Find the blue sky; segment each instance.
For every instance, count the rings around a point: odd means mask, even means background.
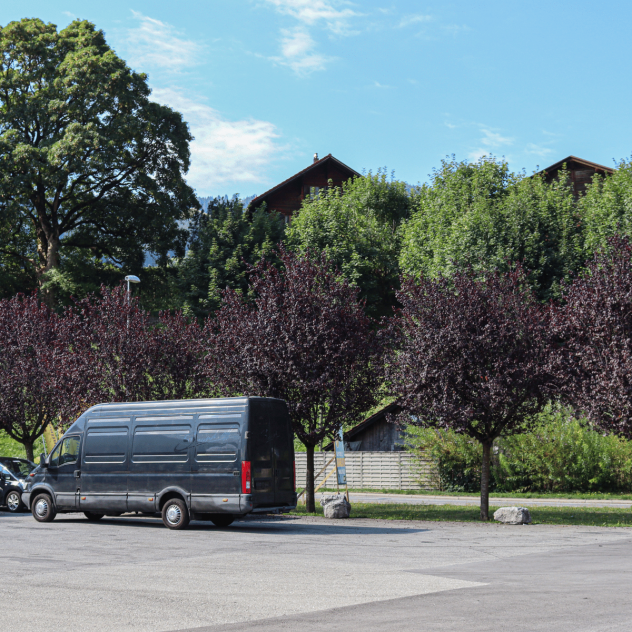
[[[579,0],[534,1],[422,2],[407,0],[260,0],[152,1],[31,0],[27,3],[1,3],[0,24],[24,17],[37,17],[62,27],[76,17],[90,20],[103,30],[110,45],[136,70],[148,73],[154,99],[182,111],[195,137],[189,181],[200,196],[240,193],[243,197],[262,192],[311,163],[313,153],[332,154],[360,172],[386,167],[411,184],[423,182],[446,154],[472,160],[483,154],[505,156],[513,169],[532,171],[572,154],[607,165],[632,154],[630,123],[632,88],[629,67],[629,34],[632,23],[632,2]]]

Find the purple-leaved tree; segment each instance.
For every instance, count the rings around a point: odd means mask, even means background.
[[[407,423],[450,429],[470,436],[482,444],[483,456],[481,479],[481,518],[488,521],[490,461],[494,440],[500,436],[523,431],[545,404],[551,380],[548,364],[549,354],[547,312],[535,302],[527,286],[520,267],[507,274],[492,273],[477,279],[469,272],[460,272],[449,278],[405,280],[398,295],[402,308],[390,322],[394,345],[388,357],[386,369],[387,380],[401,407]]]
[[[10,436],[23,445],[28,459],[33,460],[33,446],[48,424],[63,425],[71,421],[91,403],[86,398],[91,389],[94,362],[89,345],[85,344],[90,333],[83,322],[70,310],[58,315],[39,302],[37,296],[18,296],[0,302],[0,427]]]
[[[586,272],[563,290],[564,304],[554,311],[554,331],[561,342],[557,356],[557,370],[565,401],[606,432],[632,438],[632,245],[629,238],[617,236],[609,240],[607,248],[597,252],[587,266]]]
[[[281,247],[279,255],[284,269],[279,270],[264,260],[250,270],[250,283],[255,297],[254,302],[247,302],[235,291],[227,289],[223,295],[223,303],[215,318],[208,320],[206,326],[209,343],[206,370],[209,381],[226,393],[282,398],[287,402],[295,435],[305,445],[307,453],[306,502],[308,512],[314,512],[314,449],[319,442],[332,435],[344,424],[354,422],[379,401],[381,378],[381,346],[372,321],[365,315],[362,304],[358,299],[358,290],[340,277],[323,255],[317,258],[292,254]]]
[[[77,311],[91,332],[90,345],[95,361],[95,378],[91,383],[90,399],[95,403],[113,401],[146,401],[195,397],[206,394],[208,387],[203,378],[201,369],[204,351],[201,328],[195,319],[187,319],[180,310],[172,314],[167,312],[161,313],[157,321],[151,319],[150,314],[141,308],[137,299],[128,300],[124,286],[112,289],[102,287],[100,297],[90,297],[77,304]]]

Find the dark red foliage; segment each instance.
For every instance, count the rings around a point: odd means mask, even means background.
[[[564,305],[554,311],[554,331],[561,341],[557,370],[566,401],[607,432],[619,434],[632,439],[632,245],[627,237],[615,237],[610,240],[607,248],[596,254],[587,267],[587,272],[563,290]]]
[[[501,435],[523,431],[528,420],[547,402],[547,388],[550,384],[547,314],[533,299],[519,267],[507,274],[489,274],[485,279],[476,279],[470,272],[458,273],[450,278],[405,280],[397,297],[403,307],[390,325],[395,342],[387,368],[387,378],[409,422],[449,429],[469,435],[482,444],[484,457],[481,490],[481,516],[488,519],[489,458],[494,440]]]
[[[207,369],[209,380],[227,393],[276,397],[287,401],[295,435],[306,445],[308,454],[307,505],[313,511],[313,447],[337,431],[343,424],[352,423],[379,401],[381,365],[381,347],[371,321],[365,314],[358,297],[358,290],[342,280],[323,255],[318,259],[293,254],[281,249],[279,254],[284,270],[280,271],[264,260],[250,270],[250,284],[255,296],[254,303],[245,301],[236,291],[227,289],[223,295],[223,303],[214,320],[207,321],[207,337],[210,341]]]
[[[101,297],[92,297],[77,304],[77,310],[91,331],[90,348],[95,359],[96,375],[91,387],[90,396],[94,403],[113,401],[144,401],[193,397],[204,395],[206,388],[200,371],[204,348],[198,321],[187,319],[180,311],[174,314],[162,313],[157,322],[152,322],[149,313],[142,310],[135,298],[128,302],[126,289],[122,286],[114,289],[102,288]]]
[[[84,324],[70,310],[59,316],[44,305],[40,305],[35,295],[29,297],[19,296],[12,299],[0,301],[0,427],[16,440],[24,445],[29,459],[33,460],[33,445],[36,439],[42,435],[47,424],[52,423],[58,425],[73,419],[87,406],[86,395],[90,389],[93,360],[85,343],[88,332]]]

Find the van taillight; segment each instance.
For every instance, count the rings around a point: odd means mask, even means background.
[[[251,463],[252,462],[247,461],[242,461],[242,494],[250,494],[252,490]]]

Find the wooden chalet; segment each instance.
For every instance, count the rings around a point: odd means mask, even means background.
[[[248,208],[253,210],[265,202],[268,210],[274,210],[285,216],[287,222],[289,222],[293,214],[300,209],[303,200],[307,197],[331,186],[339,187],[349,179],[360,174],[329,154],[321,159],[315,153],[313,162],[310,166],[297,173],[264,193],[256,197],[249,203]]]
[[[550,183],[559,176],[560,171],[565,167],[569,174],[572,182],[575,196],[578,197],[585,192],[586,185],[590,183],[595,173],[605,176],[614,173],[614,169],[595,163],[575,157],[571,155],[542,170],[538,173],[544,173],[546,182]]]
[[[405,446],[405,431],[395,424],[388,421],[389,414],[394,415],[401,411],[398,404],[392,403],[344,433],[345,449],[351,451],[377,451],[381,452],[402,451]],[[333,450],[333,443],[322,448],[326,451]]]

